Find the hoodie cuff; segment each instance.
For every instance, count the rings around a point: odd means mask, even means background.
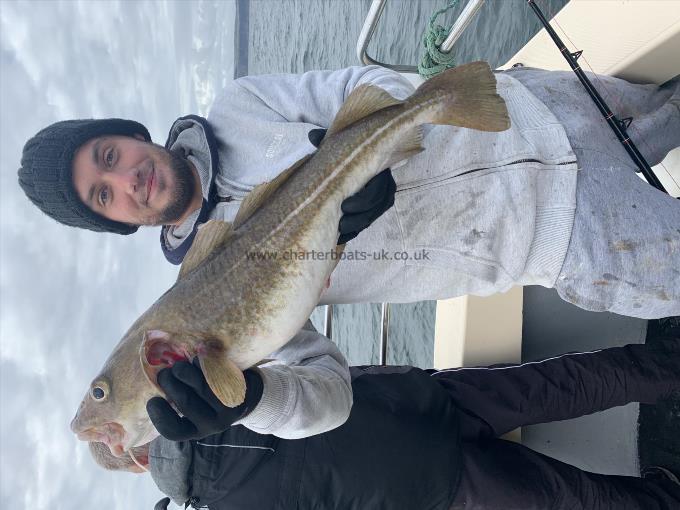
[[[280,419],[286,413],[289,406],[290,386],[290,381],[286,371],[277,370],[270,367],[256,369],[261,377],[263,384],[262,396],[258,404],[246,416],[234,423],[243,425],[252,430],[265,433],[269,433],[269,431]]]

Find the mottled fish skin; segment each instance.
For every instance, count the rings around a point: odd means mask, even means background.
[[[495,79],[486,64],[474,63],[447,72],[431,80],[406,101],[391,105],[369,114],[335,132],[332,126],[318,150],[287,178],[249,218],[235,228],[229,239],[195,267],[187,272],[135,322],[114,350],[83,400],[71,426],[80,439],[106,442],[116,456],[157,436],[146,413],[145,404],[148,399],[161,393],[155,382],[148,379],[140,362],[140,350],[146,333],[155,330],[166,332],[178,348],[193,357],[212,344],[241,370],[253,365],[283,345],[299,331],[316,305],[326,282],[337,262],[333,260],[302,260],[285,254],[304,252],[330,253],[336,246],[342,201],[356,192],[373,176],[383,169],[405,139],[424,123],[445,123],[496,131],[507,129],[509,122],[503,101],[495,92]],[[488,80],[486,93],[495,104],[487,106],[484,97],[470,106],[459,107],[465,118],[460,122],[460,110],[453,120],[447,116],[456,106],[458,90],[445,87],[460,81],[454,74],[465,72],[475,72],[472,80]],[[490,123],[480,126],[479,115],[464,110],[478,107],[482,110],[488,106]],[[275,257],[251,258],[252,253],[279,254]],[[103,386],[105,397],[97,400],[96,389]],[[477,90],[466,93],[477,101]]]

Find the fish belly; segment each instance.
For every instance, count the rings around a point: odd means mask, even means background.
[[[326,201],[314,214],[300,219],[301,224],[296,233],[281,233],[279,242],[275,242],[261,253],[271,258],[257,268],[249,285],[247,279],[244,286],[252,293],[244,295],[243,300],[249,303],[258,301],[254,321],[243,328],[244,336],[230,348],[230,357],[241,369],[253,365],[284,345],[300,331],[316,306],[330,276],[338,261],[336,248],[338,235],[337,227],[340,217],[340,198]],[[266,288],[266,292],[257,292],[256,288]],[[271,275],[271,281],[267,281],[267,275]]]

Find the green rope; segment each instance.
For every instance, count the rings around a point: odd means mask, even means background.
[[[441,14],[453,8],[458,0],[451,0],[448,6],[435,12],[430,19],[428,24],[428,28],[423,37],[423,42],[426,48],[426,51],[421,60],[418,66],[418,72],[423,78],[427,79],[449,68],[455,67],[453,52],[449,53],[442,53],[439,48],[450,32],[451,26],[447,28],[440,25],[435,25],[436,18]]]

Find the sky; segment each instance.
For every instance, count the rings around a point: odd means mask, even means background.
[[[129,325],[173,283],[178,270],[165,261],[158,245],[158,229],[146,228],[131,236],[100,234],[63,226],[44,215],[29,202],[18,185],[16,175],[24,142],[47,124],[69,118],[116,117],[131,118],[146,124],[155,143],[163,143],[174,118],[191,113],[205,114],[216,92],[233,74],[234,0],[195,1],[112,1],[96,0],[14,1],[0,0],[0,445],[1,499],[16,508],[41,509],[104,508],[110,509],[151,508],[162,496],[148,475],[107,472],[93,464],[86,446],[70,432],[69,424],[90,382]]]

